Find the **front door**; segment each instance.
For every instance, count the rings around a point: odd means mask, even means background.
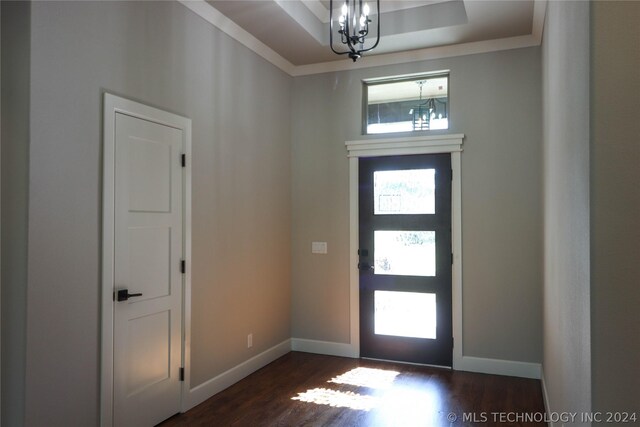
[[[359,159],[359,198],[360,342],[363,357],[452,367],[452,332],[451,165],[450,154],[421,155],[363,158]]]
[[[152,426],[180,411],[181,388],[179,374],[181,366],[182,308],[182,286],[181,259],[183,255],[183,176],[181,158],[183,151],[183,130],[116,112],[115,123],[114,278],[113,426]]]

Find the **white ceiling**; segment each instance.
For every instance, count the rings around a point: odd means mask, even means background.
[[[381,39],[378,46],[355,64],[345,55],[335,55],[329,47],[329,0],[215,0],[199,1],[183,0],[184,4],[210,22],[290,74],[297,75],[403,62],[537,45],[540,43],[546,0],[381,0]],[[344,0],[335,0],[334,8],[339,8]],[[368,0],[369,4],[375,9],[375,0]]]

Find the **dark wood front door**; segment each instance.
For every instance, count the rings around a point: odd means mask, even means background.
[[[422,155],[363,158],[359,159],[359,199],[360,341],[362,357],[444,366],[452,366],[452,340],[451,197],[451,160],[449,154]]]

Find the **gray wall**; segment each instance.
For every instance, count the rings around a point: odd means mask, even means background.
[[[2,364],[1,405],[2,423],[6,426],[20,425],[24,417],[25,357],[26,312],[27,256],[28,177],[29,127],[29,104],[30,22],[29,18],[30,6],[28,2],[4,2],[0,3],[2,11],[1,33],[1,79],[2,92],[1,101],[2,119],[0,124],[2,144],[1,149],[1,222],[0,226],[2,262],[1,268],[2,300]]]
[[[544,203],[544,303],[543,307],[544,347],[543,366],[549,404],[548,411],[589,411],[591,398],[589,228],[589,2],[552,2],[548,3],[543,45]]]
[[[462,156],[463,310],[464,355],[539,363],[542,357],[541,304],[542,227],[541,218],[542,177],[540,48],[529,48],[493,53],[303,77],[294,79],[292,143],[293,147],[292,300],[292,337],[345,343],[349,341],[349,240],[348,163],[344,141],[361,138],[361,79],[451,69],[450,85],[451,133],[466,134]],[[312,256],[310,247],[313,240],[327,241],[329,254]]]
[[[638,411],[640,391],[640,310],[640,228],[637,223],[640,216],[640,122],[637,117],[640,110],[640,27],[640,2],[594,2],[592,6],[591,97],[592,124],[591,129],[591,227],[592,357],[593,409],[599,411]]]
[[[192,118],[193,126],[192,386],[196,386],[290,337],[290,218],[291,214],[290,117],[291,78],[219,31],[177,2],[36,2],[31,5],[31,28],[24,26],[19,35],[31,38],[30,67],[30,117],[28,277],[26,304],[26,425],[85,426],[97,425],[99,398],[99,307],[101,230],[102,95],[105,90]],[[24,300],[3,297],[3,303],[25,305]],[[246,334],[254,333],[254,347],[246,349]],[[10,362],[3,374],[24,361],[20,359]]]

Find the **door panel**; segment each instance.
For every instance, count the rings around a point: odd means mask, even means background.
[[[182,278],[180,267],[183,251],[183,198],[181,156],[183,149],[182,130],[117,113],[115,121],[115,237],[114,267],[115,291],[127,289],[129,294],[140,294],[114,304],[114,426],[152,426],[180,411],[180,393],[179,370],[181,366]]]
[[[128,326],[128,342],[130,346],[128,352],[130,356],[127,362],[127,396],[138,394],[148,387],[170,378],[170,365],[171,353],[169,337],[171,324],[170,323],[170,311],[162,311],[137,318],[129,319]]]
[[[172,209],[170,205],[171,185],[171,155],[172,147],[165,143],[143,139],[138,137],[131,136],[128,145],[128,160],[130,181],[129,196],[129,211],[156,212],[168,212]]]
[[[129,288],[143,294],[134,301],[136,303],[161,296],[166,296],[170,294],[171,276],[170,266],[171,250],[171,229],[167,227],[129,227],[130,269],[131,274]]]
[[[451,163],[449,154],[398,156],[359,159],[360,239],[360,328],[361,356],[366,357],[447,366],[452,365],[451,248]]]

